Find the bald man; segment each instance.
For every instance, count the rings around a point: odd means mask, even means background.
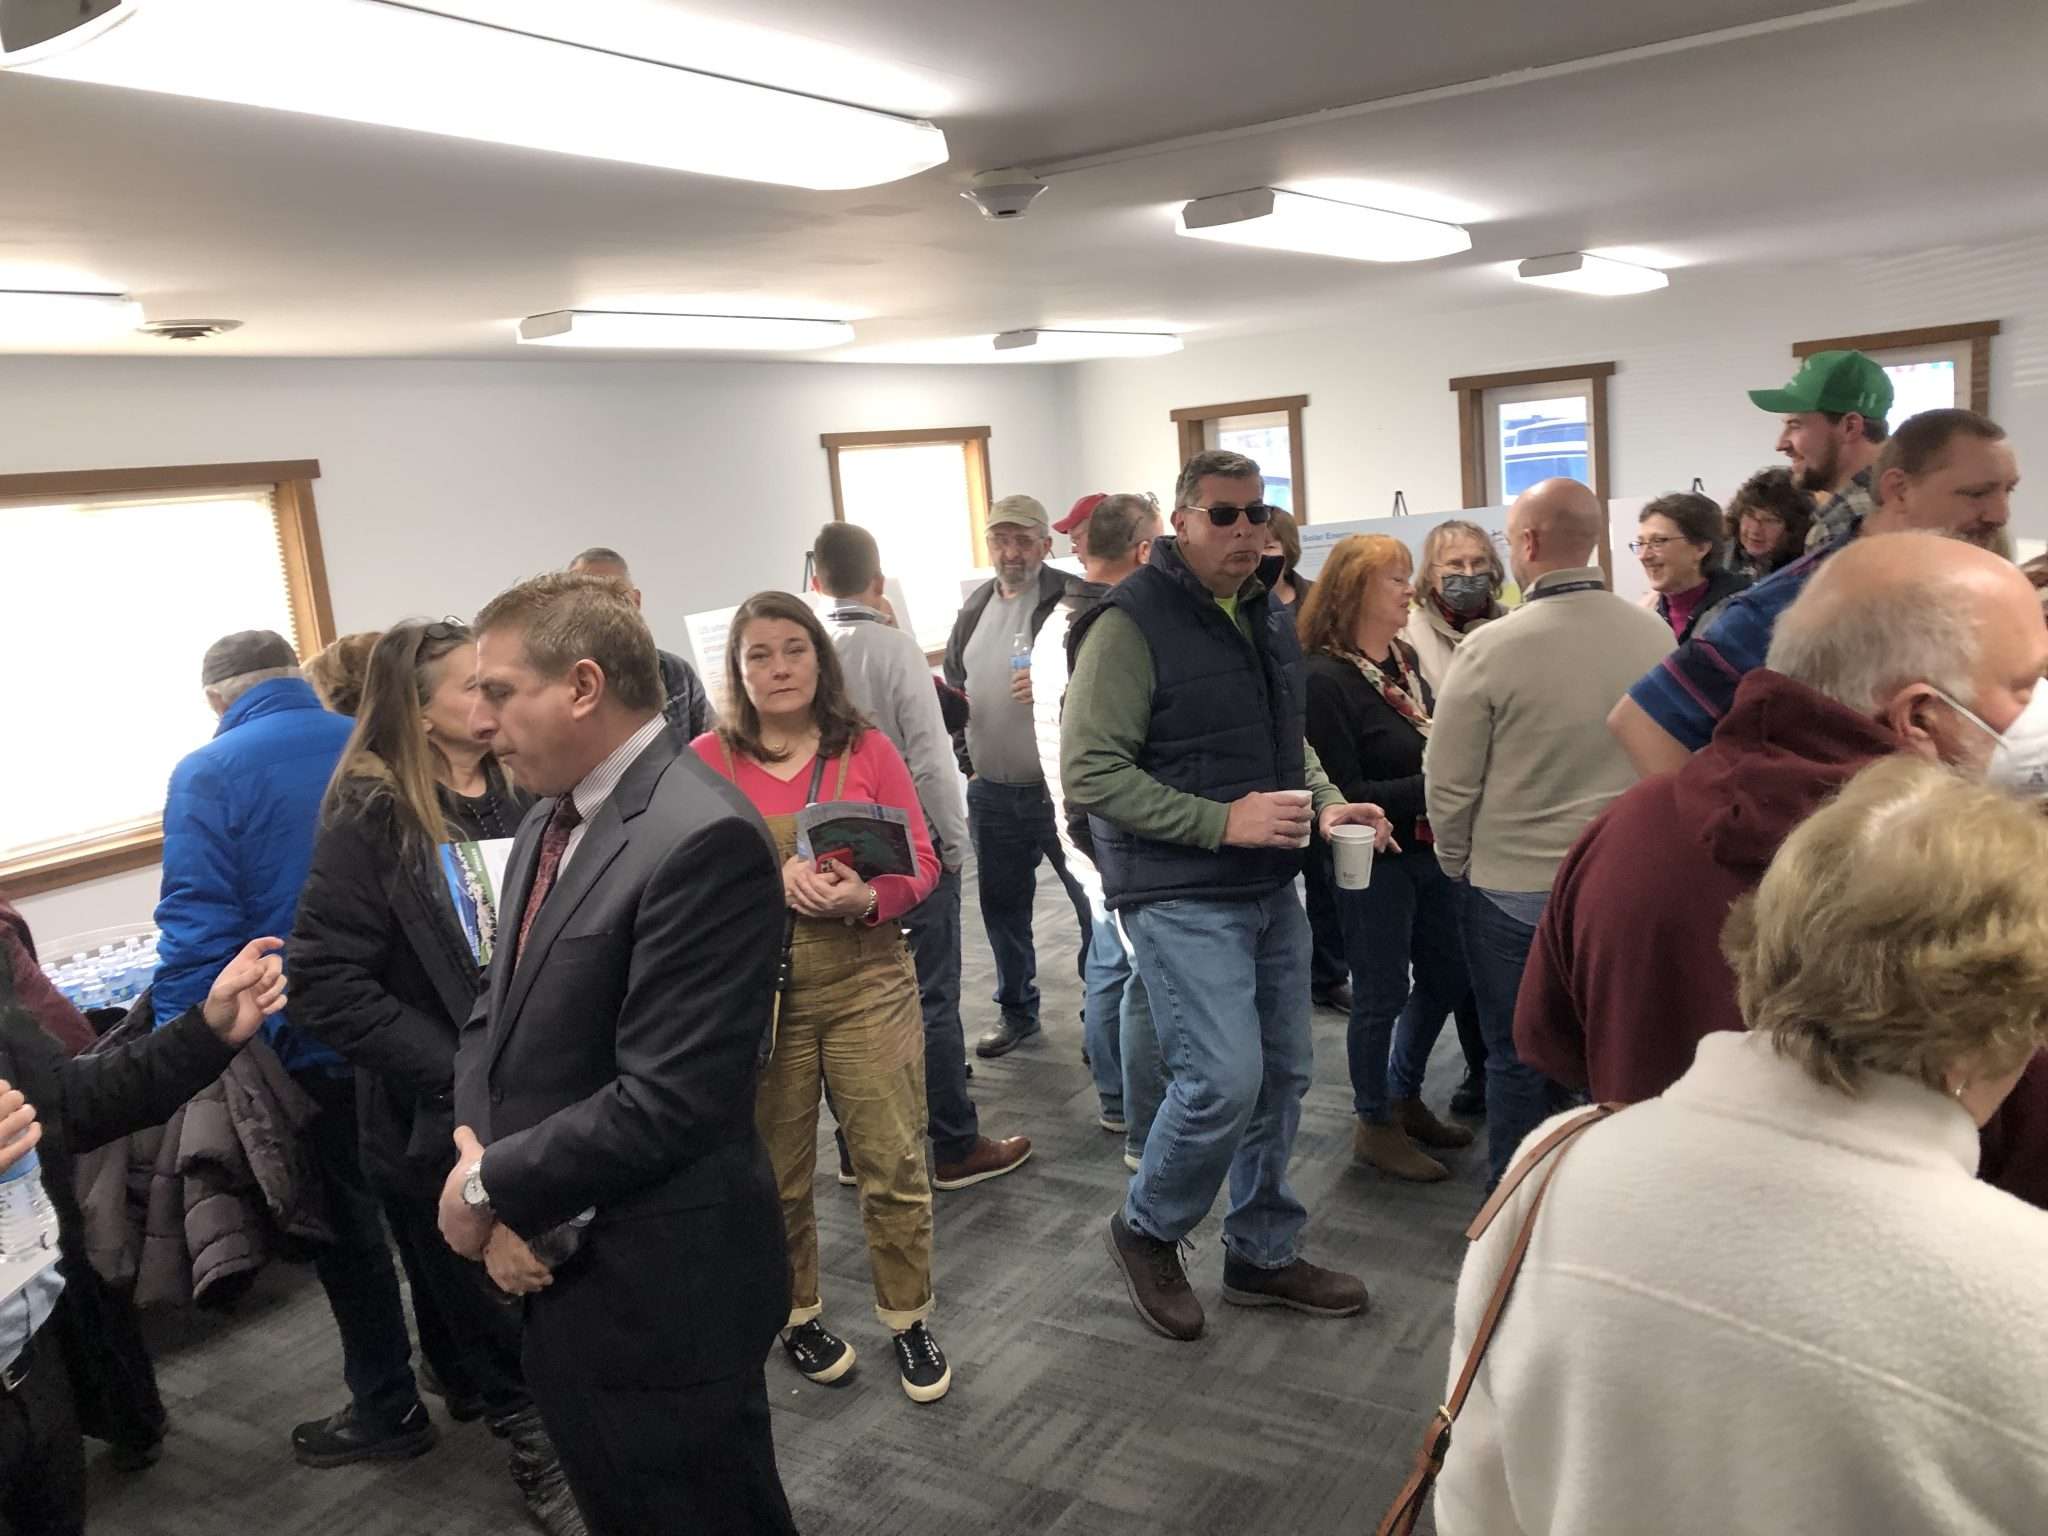
[[[669,724],[687,742],[718,727],[718,714],[701,679],[689,662],[677,654],[657,649],[657,657],[664,694],[663,713]],[[624,556],[612,548],[599,546],[586,549],[575,557],[567,568],[571,574],[595,575],[620,583],[636,609],[643,609],[643,599]]]
[[[1918,532],[1858,541],[1826,564],[1779,620],[1765,667],[1748,673],[1710,743],[1677,772],[1637,784],[1592,823],[1560,868],[1528,965],[1513,1031],[1523,1062],[1599,1101],[1633,1102],[1659,1095],[1689,1068],[1698,1040],[1713,1031],[1743,1029],[1734,980],[1718,943],[1728,909],[1756,886],[1782,841],[1848,779],[1879,756],[1908,751],[1983,777],[1995,732],[2018,720],[2048,664],[2048,629],[2027,578],[1996,555],[1951,538]],[[2040,1098],[2048,1071],[2037,1065],[2026,1090],[1987,1132],[1984,1177],[2037,1204],[2048,1198],[2048,1174],[1995,1152]]]
[[[1523,606],[1468,636],[1439,693],[1424,762],[1428,820],[1446,874],[1463,882],[1463,937],[1487,1055],[1490,1186],[1498,1181],[1525,1134],[1563,1105],[1563,1091],[1517,1057],[1511,1028],[1522,971],[1558,865],[1584,827],[1635,780],[1628,758],[1604,726],[1614,700],[1671,649],[1672,632],[1654,613],[1613,595],[1594,559],[1606,519],[1592,490],[1575,481],[1553,478],[1528,489],[1511,506],[1507,527],[1510,566],[1523,594]]]

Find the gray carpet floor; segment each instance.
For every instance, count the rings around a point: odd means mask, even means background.
[[[822,1156],[818,1199],[828,1318],[861,1351],[861,1366],[844,1386],[815,1388],[774,1357],[768,1371],[781,1471],[806,1536],[964,1536],[1028,1531],[1058,1536],[1318,1536],[1371,1531],[1405,1474],[1428,1413],[1443,1395],[1453,1286],[1483,1182],[1483,1148],[1450,1155],[1454,1178],[1433,1186],[1406,1185],[1352,1165],[1343,1017],[1316,1014],[1316,1069],[1291,1172],[1310,1213],[1308,1256],[1364,1275],[1373,1299],[1364,1317],[1334,1321],[1223,1305],[1217,1216],[1196,1231],[1190,1273],[1209,1313],[1208,1333],[1192,1345],[1165,1341],[1138,1321],[1104,1249],[1103,1230],[1125,1187],[1120,1137],[1101,1132],[1080,1046],[1072,909],[1044,870],[1037,923],[1046,1030],[1004,1059],[976,1063],[972,1089],[988,1135],[1030,1134],[1036,1154],[1016,1175],[937,1198],[935,1331],[954,1365],[953,1391],[939,1405],[913,1406],[898,1387],[886,1333],[874,1317],[856,1203]],[[174,1425],[161,1464],[144,1474],[121,1474],[89,1443],[91,1532],[145,1536],[329,1536],[347,1532],[471,1536],[528,1531],[497,1445],[481,1425],[443,1422],[441,1444],[413,1462],[313,1472],[294,1464],[288,1428],[340,1404],[339,1348],[323,1296],[307,1270],[275,1266],[232,1316],[156,1315],[148,1323]],[[969,1041],[993,1019],[992,973],[970,884],[966,899],[965,1008]],[[1453,1029],[1444,1028],[1425,1093],[1439,1108],[1462,1072]]]

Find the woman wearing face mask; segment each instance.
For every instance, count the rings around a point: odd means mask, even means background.
[[[458,1035],[484,985],[483,965],[462,924],[443,869],[441,844],[512,838],[529,804],[468,726],[477,649],[466,625],[450,620],[401,624],[377,638],[362,675],[354,729],[327,794],[309,876],[299,901],[289,952],[294,1022],[334,1048],[356,1068],[359,1144],[365,1176],[379,1197],[409,1280],[423,1353],[439,1379],[451,1418],[484,1418],[511,1447],[511,1475],[543,1529],[566,1536],[585,1529],[524,1382],[519,1319],[478,1266],[453,1254],[437,1230],[437,1200],[454,1162],[452,1084]],[[313,1453],[343,1459],[363,1430],[345,1410],[323,1426]]]
[[[1439,1120],[1420,1099],[1423,1074],[1446,1017],[1471,988],[1460,938],[1456,887],[1438,864],[1424,807],[1423,759],[1434,698],[1401,636],[1414,596],[1409,551],[1394,538],[1372,535],[1346,538],[1333,549],[1301,618],[1307,688],[1306,735],[1333,781],[1350,800],[1369,800],[1387,810],[1399,848],[1376,856],[1366,888],[1336,892],[1355,991],[1347,1044],[1356,1115],[1354,1158],[1400,1179],[1443,1180],[1449,1171],[1428,1151],[1464,1148],[1474,1140],[1471,1130]]]
[[[1313,584],[1309,579],[1300,576],[1297,570],[1301,549],[1298,526],[1291,512],[1276,508],[1269,517],[1267,541],[1258,574],[1262,582],[1296,622]]]
[[[1640,513],[1638,537],[1631,544],[1657,597],[1656,611],[1670,626],[1680,645],[1705,628],[1725,602],[1751,585],[1751,579],[1721,567],[1719,543],[1724,524],[1722,510],[1707,497],[1690,492],[1669,494],[1651,500]]]
[[[792,1306],[783,1346],[799,1372],[821,1385],[843,1380],[856,1360],[852,1345],[823,1327],[814,1188],[820,1090],[829,1089],[857,1181],[879,1319],[892,1331],[902,1388],[915,1403],[934,1402],[950,1389],[950,1369],[926,1322],[933,1306],[931,1190],[926,1169],[923,1033],[915,971],[896,920],[933,892],[941,873],[912,780],[894,746],[852,707],[836,650],[810,606],[790,594],[770,591],[753,595],[737,609],[730,631],[726,677],[735,708],[719,728],[691,743],[701,760],[736,786],[765,818],[781,855],[790,922],[786,978],[772,1048],[757,1089],[757,1124],[776,1170],[793,1275]],[[809,804],[841,801],[876,803],[906,813],[916,873],[863,879],[843,862],[797,856],[797,813]]]
[[[1401,635],[1415,653],[1423,677],[1433,692],[1440,688],[1458,645],[1478,627],[1507,613],[1499,600],[1506,580],[1506,568],[1491,538],[1481,526],[1463,519],[1438,524],[1424,538],[1420,562],[1422,577],[1415,607]]]

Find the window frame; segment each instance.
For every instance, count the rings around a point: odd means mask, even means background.
[[[1176,430],[1178,457],[1175,474],[1197,454],[1207,449],[1207,423],[1220,418],[1277,414],[1284,414],[1287,420],[1294,517],[1299,525],[1310,522],[1304,443],[1303,414],[1311,399],[1306,394],[1173,409],[1168,414]]]
[[[147,467],[0,475],[0,509],[9,502],[109,495],[142,495],[233,487],[270,487],[294,628],[293,640],[302,661],[337,637],[312,486],[321,473],[317,459],[247,463]],[[103,877],[144,868],[161,860],[163,834],[160,814],[142,825],[66,843],[24,858],[0,862],[0,887],[15,897],[36,896]]]
[[[1836,350],[1862,350],[1882,367],[1889,362],[1881,353],[1934,348],[1950,348],[1969,343],[1968,408],[1982,415],[1989,415],[1990,364],[1993,339],[2001,333],[2001,321],[1989,320],[1951,325],[1924,327],[1793,342],[1792,356],[1801,360],[1815,353]],[[1925,360],[1894,358],[1891,363]]]
[[[993,500],[989,447],[992,430],[986,425],[960,427],[905,429],[859,432],[820,433],[820,440],[827,459],[833,521],[846,522],[839,454],[842,449],[952,444],[962,448],[968,492],[970,550],[976,568],[987,566],[986,519]],[[928,664],[937,665],[943,660],[944,650],[926,651]]]
[[[1473,509],[1499,504],[1488,499],[1488,469],[1493,445],[1488,438],[1488,394],[1493,391],[1543,385],[1570,384],[1584,387],[1588,397],[1588,456],[1593,490],[1604,510],[1610,495],[1609,454],[1608,382],[1617,370],[1612,360],[1451,378],[1447,386],[1455,395],[1459,427],[1461,491],[1464,508]],[[1612,557],[1607,536],[1597,545],[1601,569],[1612,579]]]

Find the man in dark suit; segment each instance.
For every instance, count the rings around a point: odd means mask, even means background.
[[[525,820],[510,857],[487,994],[463,1032],[455,1073],[458,1161],[441,1199],[441,1230],[458,1253],[483,1258],[500,1287],[528,1297],[524,1350],[527,1379],[591,1531],[609,1536],[685,1530],[723,1536],[794,1532],[775,1462],[762,1364],[789,1309],[790,1281],[773,1171],[753,1125],[757,1055],[768,1027],[786,907],[774,848],[755,812],[666,729],[654,640],[614,582],[561,573],[536,578],[497,597],[478,617],[477,730],[522,784],[546,796]]]

